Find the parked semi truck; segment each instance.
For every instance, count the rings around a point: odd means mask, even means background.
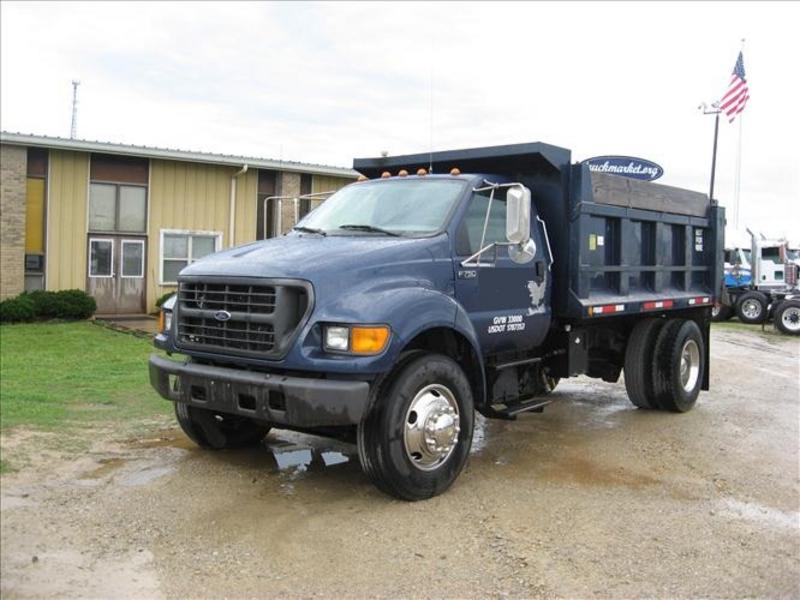
[[[800,291],[797,286],[800,273],[800,263],[786,240],[769,239],[761,235],[757,235],[748,229],[749,244],[733,244],[724,251],[724,293],[712,311],[712,319],[718,321],[727,320],[736,315],[741,322],[751,324],[760,324],[772,318],[777,329],[788,335],[800,335]]]
[[[460,473],[470,450],[476,411],[489,418],[512,419],[527,411],[542,411],[559,379],[583,375],[615,383],[623,372],[629,398],[638,408],[684,413],[709,386],[709,328],[711,308],[722,290],[724,209],[700,193],[591,172],[585,164],[571,164],[570,150],[542,143],[526,144],[354,160],[362,179],[338,191],[284,236],[229,249],[190,265],[180,273],[178,295],[164,306],[164,329],[156,338],[156,347],[189,357],[179,361],[154,353],[149,364],[152,386],[173,403],[180,427],[202,448],[225,448],[259,443],[272,426],[354,440],[363,470],[383,492],[408,500],[424,499],[445,491]]]

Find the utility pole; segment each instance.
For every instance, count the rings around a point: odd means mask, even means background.
[[[72,111],[72,115],[70,137],[72,139],[76,138],[77,118],[77,106],[78,102],[77,97],[77,89],[81,82],[77,80],[72,81],[73,90]]]
[[[713,102],[710,108],[704,101],[698,108],[702,110],[704,115],[715,115],[715,121],[713,143],[712,158],[710,184],[709,199],[713,201],[714,197],[715,175],[718,139],[719,121],[719,117],[721,110],[719,107],[719,102]]]

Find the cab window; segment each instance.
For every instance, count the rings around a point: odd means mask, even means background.
[[[481,250],[481,238],[490,197],[492,190],[486,190],[473,194],[457,234],[456,251],[459,256],[470,256]],[[506,242],[506,196],[507,188],[500,188],[495,190],[484,241],[484,247],[494,242]],[[482,254],[483,258],[488,258],[492,252]]]

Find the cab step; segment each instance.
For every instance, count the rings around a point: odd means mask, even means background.
[[[516,420],[517,415],[527,412],[543,412],[544,407],[553,401],[549,399],[534,398],[526,401],[506,405],[502,408],[497,408],[494,406],[490,406],[480,411],[485,417],[504,420]]]

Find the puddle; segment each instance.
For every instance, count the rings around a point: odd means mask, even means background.
[[[167,430],[158,434],[158,437],[143,439],[130,440],[130,445],[134,447],[143,448],[156,448],[165,447],[176,448],[184,450],[192,450],[198,448],[196,444],[183,434],[177,431]]]
[[[103,478],[120,468],[130,461],[126,458],[115,457],[111,458],[99,459],[100,466],[84,473],[78,479],[89,480],[95,480]]]
[[[158,466],[144,469],[127,474],[119,479],[120,484],[127,487],[131,487],[145,485],[172,473],[176,470],[174,466]]]
[[[358,463],[350,459],[356,454],[355,448],[342,443],[337,443],[327,439],[282,432],[280,438],[291,438],[297,435],[295,439],[281,439],[275,440],[273,436],[268,437],[265,446],[266,450],[271,454],[277,471],[294,476],[302,475],[307,472],[318,472],[330,467],[351,463]],[[313,444],[318,440],[322,443],[318,447]]]

